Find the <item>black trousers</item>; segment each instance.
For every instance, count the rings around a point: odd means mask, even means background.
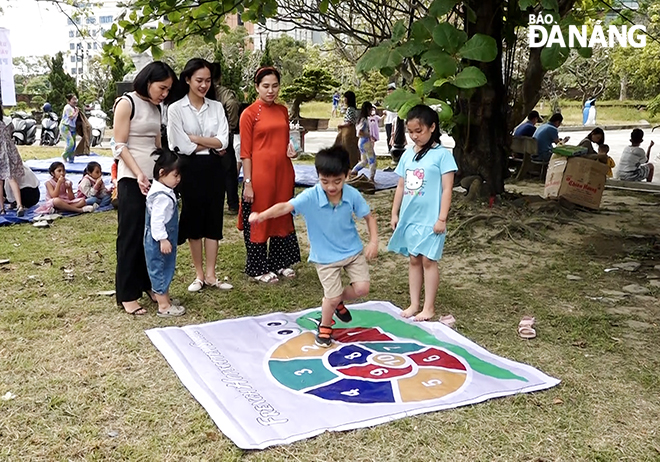
[[[245,271],[248,276],[253,277],[259,276],[271,272],[276,272],[281,269],[288,268],[301,261],[299,245],[295,231],[287,236],[283,237],[271,236],[268,243],[254,243],[250,241],[250,224],[248,220],[251,210],[251,204],[243,201],[242,206],[244,237],[246,248],[246,267]]]
[[[387,137],[386,140],[388,149],[388,153],[390,152],[392,147],[391,144],[392,126],[392,124],[385,124],[386,136]]]
[[[229,134],[229,144],[225,154],[223,157],[223,167],[225,178],[225,185],[227,205],[230,210],[238,211],[239,207],[238,183],[237,160],[236,162],[235,152],[233,144],[233,137],[239,135]]]
[[[133,301],[139,299],[143,293],[151,289],[151,283],[147,271],[143,242],[145,229],[146,196],[141,193],[137,180],[130,178],[124,178],[118,181],[118,222],[116,248],[117,258],[117,263],[115,279],[116,289],[116,298],[119,305],[123,302]]]

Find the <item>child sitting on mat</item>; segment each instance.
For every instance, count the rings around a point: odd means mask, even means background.
[[[111,195],[104,183],[102,176],[102,171],[101,166],[98,162],[92,161],[86,165],[83,174],[84,174],[83,178],[78,185],[77,198],[85,198],[87,206],[97,204],[101,207],[109,205],[111,201]]]
[[[62,162],[56,161],[51,164],[49,168],[49,172],[52,178],[45,182],[47,193],[47,201],[36,209],[35,213],[40,214],[49,214],[55,211],[65,211],[77,213],[88,212],[93,212],[98,206],[97,204],[91,205],[87,205],[84,198],[76,198],[73,192],[71,181],[67,180],[65,167]]]
[[[307,226],[310,249],[309,261],[314,263],[324,291],[324,297],[322,301],[322,315],[316,338],[316,344],[323,347],[329,347],[332,343],[332,318],[334,313],[342,322],[351,322],[352,316],[343,303],[367,295],[369,291],[369,272],[367,261],[376,257],[378,250],[377,225],[368,205],[358,190],[345,183],[350,169],[349,153],[342,146],[336,146],[319,151],[315,158],[315,165],[320,182],[315,186],[307,189],[288,202],[279,203],[260,213],[252,212],[248,220],[252,223],[258,222],[292,213],[303,216]],[[370,239],[369,243],[364,249],[353,218],[354,213],[357,218],[364,218],[368,227]],[[343,268],[348,275],[351,283],[348,287],[342,287],[341,274]]]
[[[173,304],[169,295],[169,287],[174,276],[176,260],[178,231],[178,215],[177,200],[173,189],[180,183],[179,159],[176,154],[166,150],[157,149],[154,154],[159,156],[155,163],[153,174],[154,179],[146,198],[146,214],[144,238],[144,249],[148,273],[152,286],[152,290],[158,304],[158,317],[174,317],[183,315],[186,311],[184,307]]]

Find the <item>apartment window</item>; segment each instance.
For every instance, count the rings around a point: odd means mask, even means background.
[[[100,19],[100,23],[103,24],[107,24],[112,23],[113,19],[114,18],[110,15],[108,16],[101,16]]]
[[[78,72],[79,74],[83,74],[83,69],[81,66],[79,69],[78,67]]]
[[[71,56],[70,60],[72,61],[70,62],[76,62],[76,58],[75,56]]]
[[[74,37],[74,32],[75,31],[71,30],[69,32],[69,37],[72,38]]]
[[[74,43],[70,43],[70,50],[75,50],[75,45]]]
[[[76,74],[77,70],[76,68],[71,68],[71,74]]]
[[[95,24],[96,22],[96,18],[94,17],[87,17],[86,19],[86,23],[89,24]]]
[[[93,45],[93,49],[96,49],[94,50],[98,49],[98,44],[95,42]]]
[[[92,49],[92,45],[91,43],[87,43],[87,49],[90,50]]]

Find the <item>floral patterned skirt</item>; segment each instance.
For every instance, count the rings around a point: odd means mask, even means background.
[[[0,116],[0,180],[7,180],[13,178],[22,178],[24,174],[23,163],[19,153],[11,137],[11,125],[9,126],[5,125]]]

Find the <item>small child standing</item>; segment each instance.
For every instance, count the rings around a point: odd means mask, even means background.
[[[620,159],[618,171],[618,179],[626,181],[644,181],[651,182],[654,174],[654,164],[650,162],[650,155],[651,149],[654,145],[653,140],[649,145],[646,152],[639,146],[643,141],[644,133],[641,129],[635,128],[631,134],[631,145],[624,149]]]
[[[376,166],[376,159],[372,137],[369,124],[369,118],[373,107],[370,102],[363,102],[360,113],[357,126],[358,136],[359,139],[358,144],[361,155],[361,161],[353,167],[351,175],[356,176],[361,169],[369,166],[370,173],[369,178],[372,182],[375,180]]]
[[[395,171],[400,176],[394,198],[392,209],[391,227],[394,231],[387,249],[410,258],[409,267],[409,276],[410,306],[402,312],[402,316],[408,318],[414,316],[414,321],[427,321],[435,315],[435,300],[439,284],[439,275],[438,262],[442,255],[446,233],[446,222],[451,202],[454,176],[457,166],[451,152],[440,146],[439,118],[437,112],[425,105],[418,105],[409,110],[406,123],[409,135],[415,145],[405,151]],[[423,310],[418,314],[420,307],[421,289],[424,284],[425,296]]]
[[[371,112],[369,119],[369,126],[371,137],[373,143],[379,141],[379,124],[382,117],[378,115],[375,107],[372,107]]]
[[[88,163],[83,172],[84,176],[78,185],[77,198],[85,198],[87,206],[97,204],[101,207],[109,205],[111,201],[111,195],[104,183],[102,176],[102,172],[101,165],[97,162],[93,161]]]
[[[146,198],[146,212],[144,242],[145,255],[148,273],[152,286],[152,290],[158,304],[158,317],[171,317],[182,316],[186,312],[184,307],[173,305],[169,295],[169,287],[174,276],[176,260],[178,232],[178,215],[177,200],[173,189],[180,183],[179,160],[177,154],[159,149],[153,153],[159,156],[155,163],[154,170],[154,180]]]
[[[87,212],[93,212],[99,205],[86,205],[85,198],[76,198],[73,192],[71,181],[67,180],[65,167],[62,162],[56,161],[51,164],[49,168],[49,172],[52,178],[45,183],[47,194],[46,193],[47,201],[36,209],[35,214],[48,214],[52,213],[56,210],[78,213]]]
[[[315,186],[307,189],[288,202],[279,203],[261,213],[253,212],[249,218],[250,223],[258,222],[292,213],[303,216],[307,226],[310,249],[309,261],[314,263],[324,291],[324,297],[322,301],[322,314],[316,337],[316,344],[323,347],[330,347],[332,342],[333,313],[343,322],[351,322],[352,316],[343,303],[367,295],[369,291],[369,271],[367,261],[376,257],[378,250],[377,225],[368,205],[358,190],[345,183],[350,167],[349,153],[342,147],[336,145],[318,152],[315,158],[315,165],[320,182]],[[363,218],[368,226],[370,241],[364,249],[353,218],[354,213],[358,219]],[[342,269],[346,271],[351,281],[349,286],[343,287],[341,279]]]

